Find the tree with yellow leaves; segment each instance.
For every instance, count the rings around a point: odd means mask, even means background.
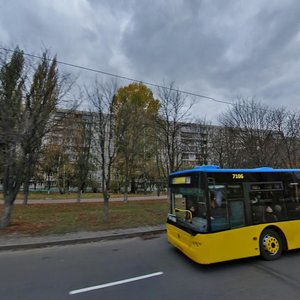
[[[124,201],[127,201],[129,186],[130,181],[131,183],[131,191],[134,192],[135,181],[135,177],[144,170],[147,162],[151,157],[152,148],[151,139],[154,128],[153,123],[157,116],[160,104],[158,100],[154,99],[153,93],[148,87],[141,83],[132,83],[127,86],[120,88],[114,98],[113,107],[113,111],[115,119],[115,133],[117,152],[116,166],[117,170],[124,179]]]

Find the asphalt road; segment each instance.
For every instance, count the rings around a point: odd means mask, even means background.
[[[78,245],[54,247],[30,250],[0,252],[0,299],[6,300],[23,299],[37,300],[44,299],[144,299],[194,299],[251,300],[255,299],[278,300],[286,299],[293,300],[300,300],[300,251],[295,251],[284,255],[279,261],[267,262],[257,258],[246,259],[207,266],[202,266],[192,262],[167,243],[165,234],[158,236],[150,236],[146,239],[136,238]]]

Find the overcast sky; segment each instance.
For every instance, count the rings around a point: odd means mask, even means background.
[[[230,102],[235,101],[237,97],[250,98],[254,97],[259,101],[272,107],[286,106],[291,110],[299,110],[300,87],[300,2],[296,0],[175,0],[88,0],[0,0],[0,47],[13,48],[17,45],[26,52],[37,54],[47,47],[53,54],[57,54],[58,60],[159,84],[174,81],[177,87],[183,90]],[[195,116],[212,120],[229,106],[197,97],[197,105],[193,111]],[[67,70],[79,75],[81,81],[92,76],[85,71],[72,70]]]

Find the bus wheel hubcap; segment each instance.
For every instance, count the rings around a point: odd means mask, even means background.
[[[279,250],[280,246],[278,241],[275,237],[268,235],[266,235],[263,240],[264,249],[269,252],[269,253],[273,255],[277,253]]]

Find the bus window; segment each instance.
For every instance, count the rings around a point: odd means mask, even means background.
[[[241,184],[235,184],[233,185],[227,185],[227,194],[228,200],[232,199],[236,199],[243,200],[243,189]]]
[[[256,184],[251,186],[252,191],[249,192],[250,202],[252,209],[252,220],[253,224],[257,224],[269,222],[274,222],[288,219],[287,218],[287,212],[286,205],[284,199],[282,190],[273,188],[279,186],[270,182],[268,185],[264,184]]]
[[[299,202],[299,183],[295,182],[292,182],[288,184],[288,186],[290,190],[290,192],[292,196],[292,201],[295,202]]]
[[[300,210],[299,187],[299,183],[297,182],[289,182],[287,185],[285,192],[284,198],[289,219],[300,219]]]
[[[187,207],[192,213],[192,217],[191,224],[194,229],[197,230],[204,232],[207,231],[207,207],[206,202],[204,197],[199,197],[191,196],[187,198]]]
[[[190,195],[184,195],[176,194],[175,197],[175,212],[177,216],[183,220],[190,222],[192,222],[192,219],[196,217],[201,217],[206,216],[206,203],[198,200],[200,199],[196,196]]]
[[[181,187],[177,188],[173,188],[171,189],[174,206],[173,207],[173,215],[176,215],[176,222],[180,223],[184,226],[192,229],[198,231],[203,232],[207,231],[207,207],[203,191],[198,188],[186,188]]]
[[[176,213],[177,217],[182,219],[184,220],[190,218],[190,217],[191,216],[187,215],[186,208],[186,200],[184,196],[180,194],[174,194],[174,206],[175,210],[174,213]]]
[[[215,231],[227,229],[230,227],[229,225],[228,210],[226,198],[225,186],[223,185],[221,185],[213,184],[208,186],[209,188],[209,199],[210,209],[211,231]]]
[[[215,231],[238,227],[245,226],[245,214],[243,193],[242,184],[233,184],[229,185],[223,184],[209,184],[209,198],[211,217],[211,230]],[[212,180],[209,181],[212,182]]]

